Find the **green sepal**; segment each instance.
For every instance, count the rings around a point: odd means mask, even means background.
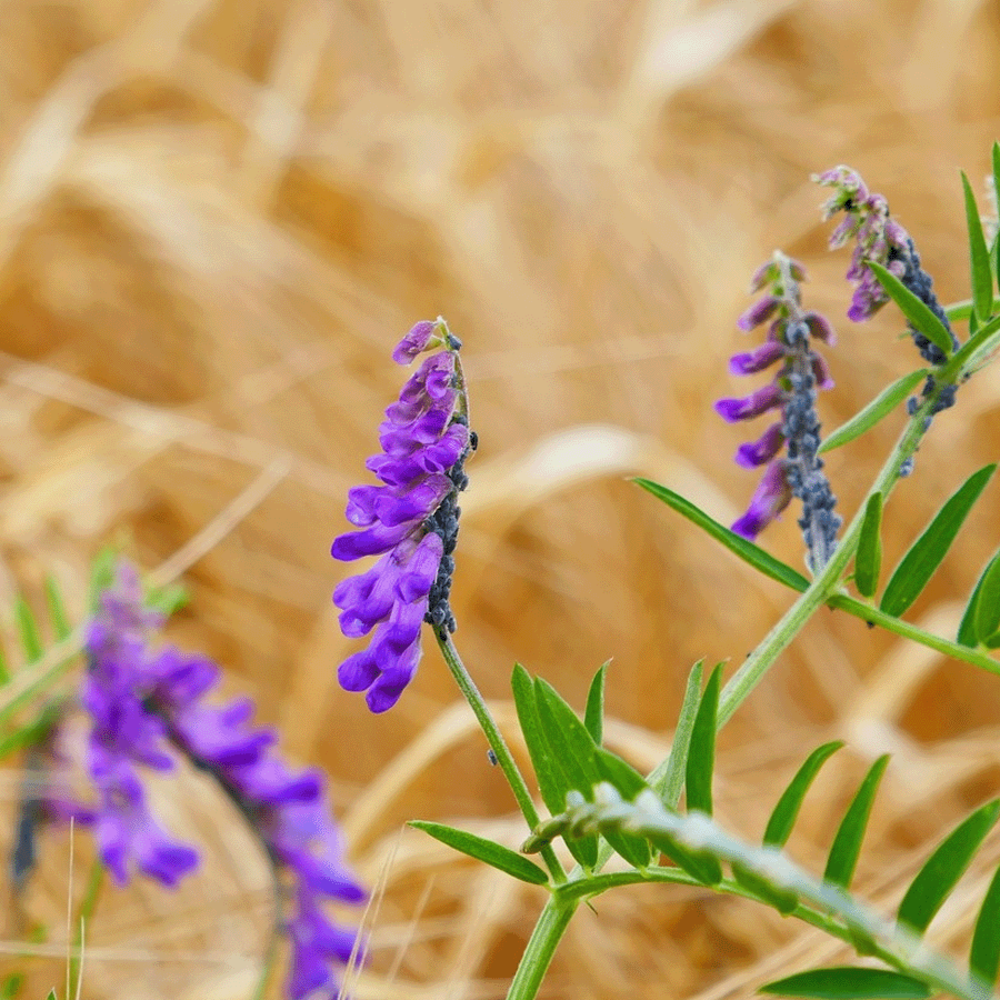
[[[919,934],[923,933],[967,867],[1000,813],[1000,800],[995,800],[978,809],[963,821],[935,850],[913,880],[899,907],[898,920]]]
[[[847,810],[835,836],[824,873],[824,881],[846,890],[853,876],[860,853],[862,842],[878,786],[889,760],[889,755],[883,755],[874,763],[865,777]]]
[[[993,291],[993,280],[988,251],[980,217],[974,194],[966,174],[962,170],[961,177],[963,187],[966,217],[969,239],[971,286],[973,301],[974,314],[979,323],[987,321],[992,313]]]
[[[832,967],[820,969],[814,969],[760,986],[759,992],[815,1000],[924,1000],[932,995],[931,989],[923,982],[910,976],[888,969],[861,967]]]
[[[996,984],[1000,965],[1000,867],[991,881],[986,893],[976,921],[970,952],[970,971],[981,978],[990,988]]]
[[[860,530],[858,546],[855,557],[855,569],[854,578],[858,593],[867,598],[872,598],[877,589],[882,557],[882,550],[880,534],[882,516],[883,498],[881,492],[876,491],[868,498]]]
[[[938,316],[918,297],[912,292],[893,274],[886,268],[875,262],[869,261],[868,265],[887,294],[896,304],[913,327],[939,348],[947,359],[955,350],[950,333]]]
[[[712,785],[714,766],[718,704],[722,664],[718,664],[714,669],[706,685],[692,729],[686,763],[686,806],[688,811],[698,811],[712,816]]]
[[[412,820],[407,824],[423,831],[435,839],[470,857],[483,862],[524,882],[539,885],[548,883],[548,875],[542,868],[515,851],[480,836],[445,825],[428,821]]]
[[[807,792],[825,761],[845,744],[841,741],[834,741],[822,745],[812,752],[799,769],[781,796],[771,815],[764,834],[763,841],[764,846],[782,848],[786,843]]]
[[[897,617],[907,610],[918,597],[945,556],[970,511],[996,469],[996,464],[991,464],[971,475],[943,506],[901,560],[889,581],[881,599],[880,609],[887,614]]]
[[[767,576],[799,592],[805,591],[809,585],[808,580],[790,566],[772,556],[763,549],[737,535],[702,511],[695,504],[664,486],[643,478],[635,478],[633,481],[705,531],[740,558]]]
[[[910,373],[891,384],[859,412],[837,428],[823,441],[819,449],[819,453],[827,452],[851,442],[872,428],[894,410],[917,386],[927,376],[927,370],[923,369]]]
[[[603,739],[604,698],[605,688],[605,679],[610,660],[604,663],[595,674],[589,689],[584,718],[584,724],[596,746],[601,746]]]

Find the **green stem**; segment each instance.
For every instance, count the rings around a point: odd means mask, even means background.
[[[534,1000],[560,941],[579,902],[578,898],[566,899],[553,894],[542,911],[523,954],[508,991],[506,1000]]]
[[[447,630],[441,626],[433,630],[446,663],[459,688],[472,709],[507,780],[530,829],[534,830],[540,822],[530,791],[484,699],[464,664]],[[565,882],[565,872],[551,847],[541,853],[555,883]]]
[[[719,729],[725,724],[760,681],[771,666],[815,612],[840,590],[845,569],[856,551],[867,500],[867,496],[844,534],[830,560],[793,605],[749,656],[726,685],[721,695],[718,713]],[[941,388],[940,383],[936,391],[921,404],[909,421],[868,494],[878,491],[886,498],[898,480],[900,471],[906,460],[914,454],[925,431],[924,421],[930,415]]]

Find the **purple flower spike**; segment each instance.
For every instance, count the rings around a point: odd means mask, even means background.
[[[348,657],[338,668],[338,680],[347,691],[367,691],[366,701],[374,713],[392,708],[415,673],[421,655],[420,634],[423,621],[447,631],[455,631],[455,620],[448,603],[459,514],[457,496],[467,483],[463,464],[477,442],[468,427],[468,405],[458,351],[461,345],[441,318],[416,324],[392,353],[398,364],[409,364],[424,350],[444,346],[444,350],[425,359],[401,391],[398,401],[389,406],[379,432],[383,453],[367,459],[366,465],[384,485],[350,489],[346,517],[359,530],[336,537],[331,550],[335,559],[351,560],[370,555],[383,556],[370,570],[341,582],[333,592],[342,632],[351,639],[373,634],[367,648]]]
[[[744,468],[768,467],[746,513],[733,524],[732,531],[751,540],[786,507],[793,495],[803,501],[803,515],[799,522],[806,542],[808,563],[817,573],[833,551],[840,519],[833,511],[835,502],[818,455],[820,426],[814,408],[816,390],[833,386],[827,363],[811,346],[812,337],[832,344],[836,338],[828,321],[818,313],[802,311],[799,286],[806,269],[779,252],[753,275],[753,291],[767,287],[767,294],[740,318],[737,325],[746,330],[772,318],[765,343],[751,352],[735,355],[729,363],[733,374],[752,374],[782,362],[771,382],[745,398],[729,398],[716,401],[715,410],[728,422],[744,421],[780,407],[782,419],[770,426],[759,439],[739,445],[734,461]],[[787,457],[777,457],[787,445]]]
[[[365,893],[344,861],[340,834],[331,817],[322,773],[314,770],[293,771],[272,751],[278,735],[271,729],[251,725],[254,707],[248,698],[209,706],[202,698],[219,683],[221,670],[205,657],[190,656],[173,647],[151,648],[149,638],[162,619],[144,607],[136,573],[127,565],[119,570],[117,585],[102,595],[101,611],[88,627],[85,648],[90,663],[81,700],[94,721],[88,744],[87,768],[98,799],[94,807],[56,800],[49,816],[79,821],[94,829],[100,855],[118,884],[127,885],[136,870],[170,887],[198,867],[198,852],[175,839],[160,825],[148,806],[139,766],[172,769],[178,756],[212,777],[251,827],[273,867],[276,881],[288,886],[298,901],[283,923],[294,950],[288,996],[301,1000],[318,989],[331,996],[338,990],[335,967],[349,960],[357,932],[335,925],[322,909],[329,899],[354,904],[364,901]],[[399,569],[393,584],[403,594],[431,587],[426,567],[412,552],[409,564]]]

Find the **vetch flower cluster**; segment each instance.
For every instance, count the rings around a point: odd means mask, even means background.
[[[778,416],[759,439],[739,446],[734,461],[745,468],[768,466],[745,514],[732,525],[733,532],[751,541],[782,512],[794,496],[802,501],[803,509],[799,523],[807,546],[807,562],[814,573],[819,571],[833,552],[841,519],[834,511],[835,501],[818,454],[820,426],[815,409],[816,390],[834,385],[824,358],[812,348],[813,337],[832,345],[835,338],[829,322],[818,313],[802,311],[799,282],[805,278],[804,266],[778,252],[753,275],[751,292],[768,287],[768,293],[742,315],[736,324],[747,332],[770,320],[766,342],[753,351],[734,355],[729,370],[736,375],[750,375],[778,365],[772,382],[746,397],[719,399],[714,408],[727,422],[738,422],[774,411]]]
[[[375,555],[382,556],[368,571],[340,582],[333,594],[343,634],[351,639],[373,634],[367,648],[348,657],[338,668],[339,683],[348,691],[367,691],[366,700],[373,713],[392,708],[415,673],[421,655],[420,634],[423,621],[443,630],[456,630],[449,599],[460,510],[456,498],[468,483],[463,464],[477,442],[468,425],[468,402],[458,353],[461,344],[442,319],[418,322],[395,348],[392,360],[407,366],[425,351],[441,348],[426,358],[404,386],[397,402],[390,405],[380,429],[381,453],[368,459],[366,466],[383,485],[364,485],[349,490],[346,517],[358,530],[338,536],[332,546],[332,556],[343,561]]]
[[[856,285],[848,317],[856,323],[869,319],[890,299],[867,264],[873,262],[883,265],[931,309],[951,334],[953,344],[957,349],[958,343],[947,317],[934,292],[932,278],[922,269],[920,257],[911,236],[889,213],[888,203],[884,196],[870,192],[858,172],[847,166],[839,166],[812,177],[815,182],[833,189],[831,196],[823,206],[825,220],[842,211],[846,215],[830,236],[829,249],[839,249],[851,240],[855,241],[851,264],[846,277]],[[922,357],[932,365],[940,365],[946,360],[943,352],[910,324],[910,333]]]
[[[292,941],[293,955],[287,995],[298,1000],[320,988],[331,990],[337,986],[332,964],[348,962],[356,931],[335,925],[323,911],[327,900],[361,903],[366,894],[343,861],[342,839],[331,817],[323,776],[316,770],[292,771],[270,749],[278,737],[273,730],[249,725],[255,707],[248,698],[220,705],[205,704],[202,697],[217,685],[221,671],[211,660],[167,646],[152,649],[149,639],[162,624],[162,616],[144,606],[141,584],[133,568],[120,565],[116,584],[101,595],[99,611],[87,627],[84,649],[89,661],[80,700],[93,721],[87,748],[87,769],[97,794],[97,805],[73,810],[76,819],[94,827],[101,857],[119,886],[128,883],[134,868],[170,887],[199,865],[198,852],[172,838],[154,818],[147,803],[141,767],[171,772],[180,756],[213,778],[246,820],[265,851],[285,898],[278,901],[282,929]]]

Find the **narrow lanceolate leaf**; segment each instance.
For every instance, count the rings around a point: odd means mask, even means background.
[[[882,514],[882,494],[876,490],[868,499],[860,531],[858,546],[855,558],[855,585],[862,596],[870,598],[876,593],[881,565],[882,553],[880,534]]]
[[[806,590],[809,584],[806,578],[791,567],[775,558],[759,547],[737,535],[702,511],[697,506],[678,494],[661,485],[642,478],[637,478],[633,481],[705,531],[739,557],[765,575],[799,592]]]
[[[939,348],[947,358],[954,350],[951,335],[942,322],[926,304],[902,284],[900,280],[883,266],[869,261],[868,265],[887,294],[895,302],[911,325]]]
[[[899,1000],[923,1000],[931,995],[931,989],[924,983],[912,977],[888,969],[853,967],[833,967],[803,972],[762,986],[759,992],[792,997],[812,998],[812,1000]]]
[[[700,701],[704,659],[694,664],[689,674],[669,756],[648,777],[649,784],[665,804],[672,809],[677,809],[684,783],[687,757],[691,733]]]
[[[1000,551],[986,565],[971,595],[963,615],[956,638],[956,642],[967,647],[974,648],[979,644],[981,640],[976,628],[976,615],[979,603],[979,596],[982,590],[987,575],[996,559],[1000,556]]]
[[[50,618],[55,638],[60,641],[65,640],[71,634],[71,627],[60,589],[56,581],[52,576],[48,576],[45,581],[45,588]]]
[[[24,598],[19,596],[15,603],[15,617],[22,646],[27,663],[36,662],[42,655],[42,642],[39,628],[34,614]]]
[[[921,369],[902,377],[888,387],[858,413],[832,432],[823,442],[819,449],[820,453],[827,452],[850,442],[869,430],[889,414],[909,396],[926,376],[927,370]]]
[[[541,885],[548,881],[548,875],[544,870],[520,854],[504,846],[471,833],[438,823],[414,820],[409,825],[423,831],[439,841],[460,852],[487,864],[525,882]]]
[[[527,671],[521,664],[516,664],[512,676],[512,690],[520,727],[535,773],[542,799],[552,816],[562,812],[565,807],[565,790],[561,786],[550,758],[548,743],[543,736],[538,719],[534,683]]]
[[[843,819],[835,837],[828,859],[824,875],[825,881],[847,890],[857,864],[863,839],[878,786],[889,760],[889,755],[884,755],[875,762],[862,782]]]
[[[998,869],[988,888],[976,922],[970,953],[970,971],[982,978],[990,986],[995,986],[1000,965],[1000,869]]]
[[[990,563],[984,573],[976,596],[974,612],[975,633],[977,640],[986,641],[1000,629],[1000,553],[998,553]]]
[[[764,902],[778,910],[782,915],[787,915],[794,911],[798,903],[798,898],[795,893],[777,888],[753,871],[733,861],[731,867],[734,878],[743,888],[753,893]]]
[[[915,931],[922,934],[972,860],[975,853],[1000,814],[1000,800],[995,800],[980,808],[965,820],[939,845],[912,882],[899,907],[898,919]]]
[[[945,504],[898,564],[883,593],[880,608],[885,613],[897,617],[907,610],[920,594],[946,554],[971,509],[996,469],[996,464],[991,464],[973,474]]]
[[[713,671],[706,686],[693,726],[688,753],[686,772],[686,804],[689,811],[695,810],[712,815],[712,785],[714,766],[718,702],[722,666],[720,663]]]
[[[995,140],[992,150],[992,179],[995,196],[1000,204],[1000,144]],[[994,271],[1000,277],[1000,232],[999,230],[994,242]]]
[[[642,775],[624,760],[606,749],[598,747],[595,751],[595,763],[602,778],[612,784],[625,800],[631,801],[642,791],[648,787]],[[649,843],[641,837],[609,831],[605,831],[604,835],[610,845],[618,854],[635,867],[642,868],[648,866],[652,858]]]
[[[606,661],[597,671],[592,681],[588,694],[584,719],[584,723],[595,745],[600,746],[603,739],[603,729],[605,677],[610,661]]]
[[[961,174],[963,187],[968,231],[974,315],[981,324],[992,315],[993,281],[989,255],[978,209],[973,191],[964,170]]]
[[[844,745],[842,741],[834,741],[823,745],[814,750],[800,768],[780,798],[768,822],[763,839],[764,845],[780,848],[786,843],[808,790],[825,761]]]

